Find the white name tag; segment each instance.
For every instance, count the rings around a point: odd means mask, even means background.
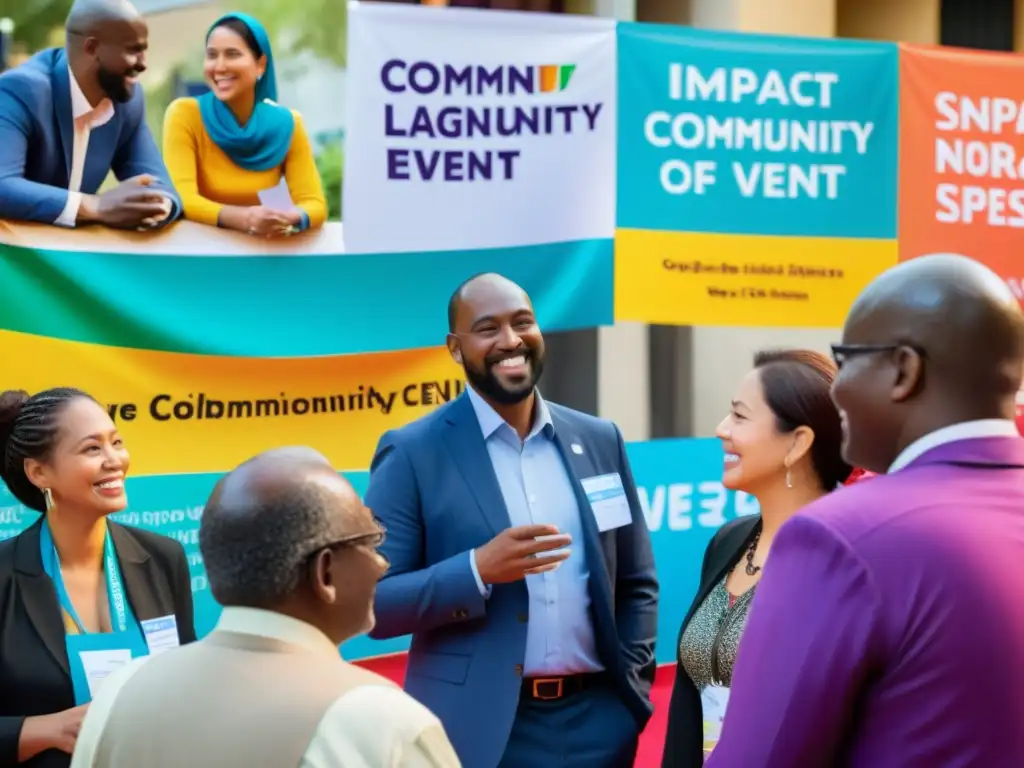
[[[704,688],[701,693],[701,698],[703,718],[704,749],[705,755],[710,754],[719,741],[729,699],[730,689],[722,686],[712,685]]]
[[[275,186],[268,189],[259,191],[258,195],[261,205],[272,210],[285,213],[289,212],[295,208],[286,179],[283,176],[279,183]]]
[[[180,645],[175,615],[171,615],[163,617],[140,621],[144,633],[150,656],[155,656],[168,650],[176,648]]]
[[[94,699],[97,695],[108,677],[117,670],[131,662],[132,658],[130,649],[116,649],[114,650],[102,650],[80,651],[80,656],[88,686],[90,697]]]
[[[602,475],[586,478],[581,481],[594,515],[600,532],[604,532],[630,524],[633,520],[621,478],[619,473],[610,473]]]

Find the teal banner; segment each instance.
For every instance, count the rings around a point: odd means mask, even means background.
[[[896,236],[898,119],[898,48],[895,44],[863,41],[766,36],[637,23],[618,24],[619,79],[618,188],[618,224],[620,228],[711,233],[892,239]]]

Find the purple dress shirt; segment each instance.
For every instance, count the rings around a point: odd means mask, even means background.
[[[961,440],[932,448],[902,470],[839,490],[812,504],[789,520],[776,535],[740,647],[721,739],[707,764],[707,768],[1021,768],[1024,764],[1024,438],[996,437]]]

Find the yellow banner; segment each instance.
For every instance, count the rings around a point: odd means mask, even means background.
[[[123,435],[132,456],[132,474],[221,473],[264,450],[283,445],[309,445],[324,453],[338,470],[367,469],[381,433],[408,423],[456,396],[463,389],[463,371],[453,363],[445,347],[376,354],[287,359],[216,357],[101,346],[0,330],[1,387],[36,391],[55,386],[74,386],[89,392],[107,407]]]
[[[669,325],[840,327],[854,299],[876,275],[897,263],[896,240],[738,235],[619,229],[616,236],[615,277],[615,314],[617,319]]]

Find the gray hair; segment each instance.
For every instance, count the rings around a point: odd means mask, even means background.
[[[210,588],[215,599],[223,606],[268,607],[278,604],[298,588],[306,560],[318,550],[332,543],[339,536],[328,515],[329,502],[324,491],[313,481],[275,490],[264,489],[261,493],[249,496],[244,506],[227,500],[231,495],[214,493],[204,512],[199,532],[199,547],[204,560]]]

